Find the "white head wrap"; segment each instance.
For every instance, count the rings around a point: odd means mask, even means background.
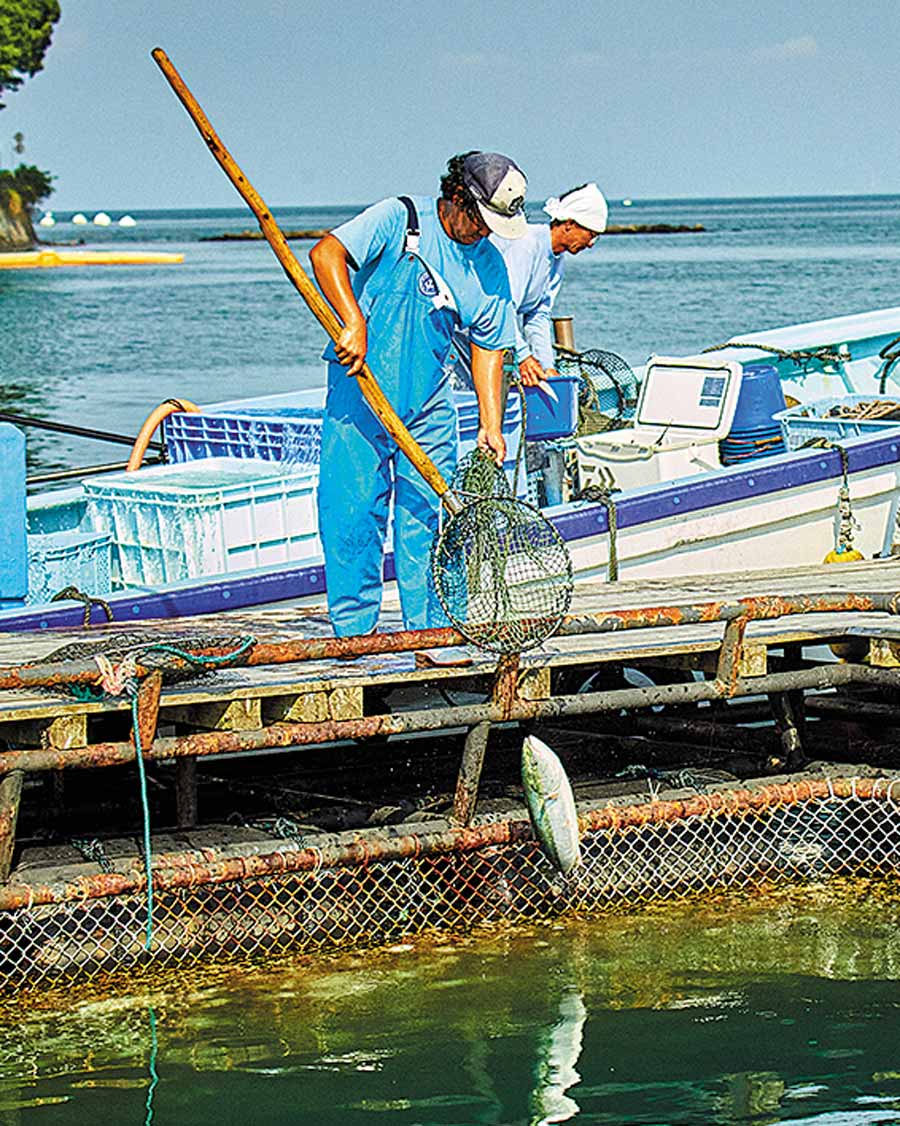
[[[558,198],[553,197],[548,199],[543,209],[553,220],[563,221],[572,220],[588,230],[599,233],[605,230],[607,224],[608,210],[605,198],[595,183],[589,183]]]

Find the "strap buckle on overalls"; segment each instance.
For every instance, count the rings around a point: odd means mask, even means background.
[[[419,252],[420,238],[420,228],[418,215],[414,204],[409,196],[399,196],[399,200],[405,207],[407,214],[407,226],[404,242],[404,254],[409,254],[418,258],[433,280],[437,291],[435,295],[431,297],[432,304],[436,310],[448,308],[458,313],[458,307],[452,291],[439,273],[422,258]]]
[[[400,202],[404,204],[407,214],[407,226],[404,244],[404,252],[419,257],[420,230],[417,211],[410,197],[401,195]]]

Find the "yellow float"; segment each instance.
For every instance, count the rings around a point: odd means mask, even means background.
[[[71,250],[41,249],[29,251],[0,252],[0,269],[47,268],[70,266],[178,264],[184,261],[183,253],[110,250]]]

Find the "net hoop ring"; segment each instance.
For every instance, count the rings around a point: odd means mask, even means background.
[[[433,589],[448,620],[468,641],[482,649],[503,654],[524,652],[538,647],[558,630],[570,608],[574,587],[572,561],[564,539],[552,523],[535,507],[513,496],[476,497],[447,520],[432,547],[430,565]]]

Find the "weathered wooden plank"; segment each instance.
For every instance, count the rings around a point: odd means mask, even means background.
[[[0,884],[4,884],[8,881],[12,863],[17,822],[25,773],[21,771],[13,771],[0,782]]]
[[[87,742],[87,714],[62,714],[53,718],[47,717],[4,724],[0,729],[0,735],[6,743],[13,747],[49,747],[60,749],[85,746]]]
[[[536,700],[549,698],[551,694],[551,668],[546,664],[539,667],[525,668],[521,670],[518,677],[517,690],[518,697],[525,700]]]
[[[745,640],[738,665],[738,676],[745,678],[760,677],[767,675],[767,659],[768,649],[766,644]]]
[[[261,702],[260,698],[242,698],[187,705],[165,706],[164,713],[167,721],[203,730],[231,730],[235,731],[254,730],[262,727]]]
[[[295,695],[263,698],[261,702],[263,725],[281,722],[322,722],[330,719],[337,720],[360,718],[363,714],[363,685],[338,686],[326,691],[305,691]]]
[[[900,667],[900,640],[895,641],[885,637],[869,638],[868,660],[873,667],[892,668]]]

